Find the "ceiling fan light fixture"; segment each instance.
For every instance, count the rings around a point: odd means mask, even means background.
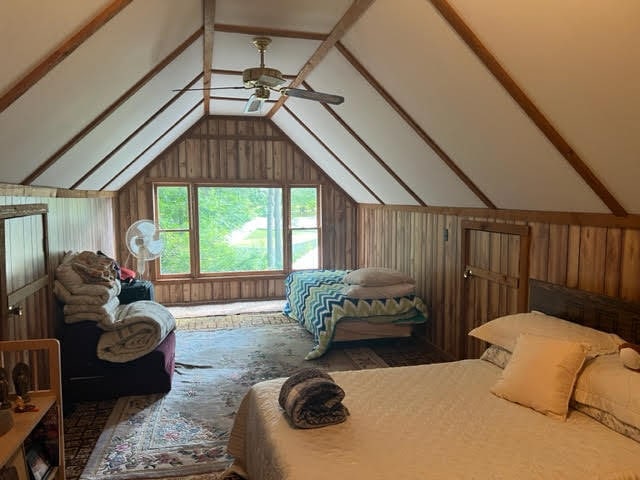
[[[265,99],[259,97],[254,93],[248,99],[244,109],[244,113],[257,113],[261,112]]]

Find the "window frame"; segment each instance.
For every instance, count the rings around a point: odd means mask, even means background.
[[[155,280],[198,279],[260,277],[280,277],[292,272],[292,236],[295,229],[291,227],[291,189],[300,188],[314,188],[316,192],[316,228],[318,236],[318,269],[322,264],[322,225],[321,184],[282,184],[250,181],[246,182],[223,183],[217,182],[154,182],[152,186],[152,194],[154,222],[158,223],[159,216],[157,195],[158,187],[187,187],[187,195],[189,223],[190,272],[178,274],[161,274],[160,269],[160,262],[155,262],[154,270]],[[283,266],[282,270],[241,271],[227,272],[215,272],[201,273],[200,268],[198,187],[247,188],[278,188],[282,190],[282,210]]]

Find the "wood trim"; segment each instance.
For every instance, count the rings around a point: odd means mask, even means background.
[[[214,35],[214,26],[215,16],[216,0],[202,0],[203,2],[203,62],[203,92],[204,114],[209,116],[210,108],[210,97],[211,75]]]
[[[337,154],[316,135],[306,124],[285,105],[282,107],[298,122],[300,126],[320,144],[331,156],[357,180],[373,197],[382,204],[384,203],[368,185],[364,182],[361,179],[350,167],[339,158]]]
[[[495,210],[482,208],[417,206],[403,205],[392,205],[394,206],[360,203],[359,207],[370,208],[385,208],[395,210],[422,212],[435,214],[452,215],[463,217],[482,217],[495,220],[537,222],[554,224],[577,225],[585,225],[599,227],[614,227],[640,229],[640,215],[629,215],[622,217],[611,214],[576,212],[559,212],[499,209]]]
[[[47,204],[23,204],[19,205],[4,205],[0,206],[0,220],[28,216],[45,214],[48,210]],[[6,269],[1,271],[6,272]]]
[[[359,19],[375,0],[355,0],[335,26],[327,37],[316,50],[301,69],[296,77],[289,86],[289,88],[295,88],[301,85],[302,83],[310,73],[344,35],[349,28]],[[267,114],[267,118],[271,118],[286,101],[287,96],[281,96],[276,103]]]
[[[201,27],[186,40],[181,44],[159,63],[105,110],[101,113],[50,157],[33,172],[20,183],[26,185],[30,184],[35,180],[61,157],[80,141],[132,96],[136,93],[159,72],[176,58],[202,35],[203,28]]]
[[[103,192],[83,190],[71,190],[49,187],[34,187],[21,185],[7,184],[0,183],[0,196],[15,196],[36,197],[59,198],[112,198],[116,195],[112,192]]]
[[[384,161],[341,117],[328,105],[324,103],[320,103],[346,131],[376,160],[383,169],[410,194],[418,204],[420,206],[427,206],[424,202]],[[305,85],[311,92],[313,90],[305,81]]]
[[[467,45],[476,55],[546,137],[555,147],[594,192],[616,216],[626,216],[627,212],[602,183],[532,101],[511,77],[446,0],[429,0],[434,7],[457,33]]]
[[[497,208],[493,203],[473,182],[440,146],[418,124],[382,86],[342,43],[338,42],[335,47],[347,60],[368,82],[413,130],[441,159],[458,177],[488,208]]]
[[[203,104],[203,100],[200,100],[191,108],[167,129],[155,140],[150,144],[139,154],[110,179],[107,184],[103,185],[100,190],[104,190],[111,183],[122,174],[152,147],[164,137],[197,108]],[[128,186],[130,182],[135,181],[137,175],[124,185]]]
[[[3,219],[0,223],[0,305],[0,319],[3,319],[0,323],[0,340],[6,340],[9,336],[9,325],[6,319],[9,319],[9,303],[4,300],[7,296],[7,273],[6,253],[7,249],[6,240],[6,231],[5,222]],[[0,213],[4,210],[0,207]],[[3,218],[10,218],[8,217],[0,217]]]
[[[290,38],[325,41],[329,34],[321,33],[291,30],[253,26],[237,25],[217,23],[214,25],[215,31],[229,33],[235,33],[259,36]]]
[[[529,227],[525,225],[502,224],[500,223],[469,220],[463,220],[461,224],[461,228],[474,230],[485,231],[523,236],[529,234]]]
[[[12,292],[7,295],[8,303],[9,306],[15,305],[21,302],[36,292],[41,289],[49,286],[49,275],[47,274],[28,284]]]
[[[187,89],[198,81],[202,76],[202,72],[183,89],[139,126],[117,146],[113,149],[95,165],[77,181],[70,188],[74,189],[88,178],[101,167],[143,129],[153,121],[158,116],[170,106],[187,91]]]
[[[39,81],[68,56],[72,53],[98,30],[128,5],[130,4],[132,0],[114,0],[104,8],[79,30],[70,37],[61,43],[56,49],[24,76],[0,97],[0,114]]]

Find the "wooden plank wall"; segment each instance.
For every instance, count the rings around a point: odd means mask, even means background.
[[[441,213],[434,209],[361,205],[358,212],[359,266],[381,266],[400,269],[414,276],[417,283],[417,291],[431,307],[432,342],[452,358],[460,358],[459,337],[468,333],[462,331],[460,293],[463,269],[461,262],[461,222],[466,219],[530,225],[529,277],[595,293],[640,302],[640,227],[621,227],[613,216],[609,227],[599,216],[595,226],[584,224],[584,219],[576,223],[554,219],[572,219],[572,215],[549,214],[550,220],[527,220],[526,215],[512,215],[506,219],[487,210],[486,216],[449,213]],[[487,249],[487,264],[509,261],[501,256],[508,256],[509,245]],[[494,298],[489,300],[488,312],[504,312],[506,306]],[[545,217],[543,212],[535,217]],[[445,241],[445,229],[449,239]]]
[[[202,120],[161,154],[128,184],[119,191],[117,206],[117,224],[119,255],[125,265],[134,269],[134,259],[130,257],[121,237],[134,221],[145,218],[153,219],[152,187],[154,182],[186,182],[209,184],[248,185],[246,184],[321,186],[322,229],[321,236],[321,255],[323,268],[353,268],[357,261],[356,219],[358,205],[328,178],[293,142],[268,119],[260,118],[210,116]],[[156,300],[167,305],[189,304],[248,299],[284,298],[284,275],[240,277],[198,278],[174,280],[157,280],[155,268],[150,268],[149,278],[154,282]]]
[[[85,198],[56,198],[56,189],[34,189],[34,197],[27,194],[12,195],[13,188],[0,186],[0,205],[46,204],[48,208],[47,219],[48,223],[49,271],[54,272],[65,251],[101,250],[108,254],[115,255],[115,245],[113,213],[113,199],[107,197]],[[39,217],[27,217],[9,220],[6,224],[5,237],[9,246],[10,261],[6,272],[0,272],[6,276],[9,293],[40,276],[43,269],[41,247],[42,230]],[[1,321],[6,323],[0,331],[10,332],[4,340],[43,338],[54,336],[55,322],[47,309],[53,293],[46,288],[27,298],[23,307],[24,314],[20,316],[11,315]]]

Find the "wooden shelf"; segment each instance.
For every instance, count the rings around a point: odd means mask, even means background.
[[[32,384],[33,390],[29,392],[30,398],[29,403],[37,406],[35,411],[20,413],[12,412],[14,423],[13,427],[0,438],[0,469],[13,460],[18,452],[24,457],[24,447],[25,443],[47,414],[55,418],[55,426],[58,434],[55,440],[55,447],[57,451],[57,463],[47,477],[47,479],[65,480],[64,455],[64,446],[60,367],[60,345],[56,339],[41,339],[35,340],[0,341],[0,365],[15,363],[16,358],[28,358],[33,373]],[[47,373],[48,385],[44,388],[40,388],[37,379],[42,372],[38,369],[44,369]],[[12,403],[16,402],[13,396]]]
[[[39,411],[20,413],[13,413],[14,427],[1,437],[0,448],[0,465],[5,465],[13,455],[18,447],[22,444],[51,407],[55,404],[56,400],[54,395],[37,396],[33,395],[30,403],[35,404]]]

